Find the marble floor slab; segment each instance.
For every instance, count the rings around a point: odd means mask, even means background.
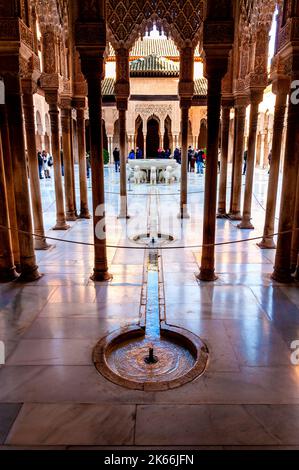
[[[39,445],[43,446],[70,445],[128,445],[133,444],[134,432],[134,422],[136,410],[136,406],[124,405],[119,406],[67,404],[62,405],[46,404],[25,404],[22,408],[5,442],[11,445]]]

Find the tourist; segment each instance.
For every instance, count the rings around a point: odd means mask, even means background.
[[[244,160],[243,173],[241,174],[245,175],[246,173],[247,167],[247,163],[248,151],[246,150],[244,151],[243,160]]]
[[[271,150],[268,156],[268,160],[269,166],[268,175],[270,172],[270,170],[272,158],[272,150]]]
[[[136,159],[135,158],[135,152],[133,148],[129,153],[128,158],[130,160]]]
[[[169,149],[168,148],[165,152],[165,158],[168,159],[170,158],[171,154],[171,150]]]
[[[64,160],[63,155],[63,151],[62,148],[60,152],[61,164],[61,173],[64,178]]]
[[[141,149],[138,147],[136,149],[136,159],[141,159],[143,158],[143,154]]]
[[[42,154],[43,164],[43,168],[44,176],[46,179],[51,178],[50,173],[49,164],[49,156],[45,150],[43,150]]]
[[[218,151],[218,163],[217,161],[218,165],[218,173],[220,173],[221,167],[221,154],[222,156],[221,152],[221,148],[219,148]]]
[[[180,148],[175,147],[177,148],[174,151],[174,158],[178,164],[181,164],[181,153],[179,149]]]
[[[114,152],[113,150],[113,155],[115,167],[115,172],[120,172],[120,152],[118,148],[119,147],[115,147]]]
[[[191,167],[192,158],[194,154],[194,153],[191,146],[189,146],[188,151],[188,171],[190,172],[192,168]]]
[[[44,177],[42,175],[43,165],[43,161],[42,152],[39,151],[37,155],[38,157],[38,163],[39,177],[40,179],[44,179]]]
[[[90,176],[90,171],[91,167],[90,156],[88,152],[86,152],[86,167],[87,177],[89,180]]]
[[[203,157],[204,153],[202,149],[199,149],[196,153],[196,158],[197,170],[197,174],[203,174],[204,162],[204,161]]]

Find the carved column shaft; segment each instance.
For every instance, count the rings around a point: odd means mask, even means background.
[[[214,245],[215,241],[216,222],[215,224],[216,214],[217,184],[219,131],[220,123],[221,97],[221,84],[222,76],[215,71],[212,77],[208,77],[208,132],[207,153],[208,157],[206,163],[204,210],[203,246],[199,279],[205,281],[211,281],[216,279],[215,272],[215,249]]]
[[[26,136],[30,184],[33,217],[34,227],[34,233],[39,236],[34,238],[34,246],[36,250],[47,250],[50,246],[46,243],[43,219],[43,213],[42,202],[38,169],[37,152],[36,146],[35,127],[34,111],[33,94],[34,90],[32,85],[31,80],[22,80],[23,100],[23,106]]]
[[[17,221],[19,232],[20,259],[21,271],[20,280],[27,282],[34,281],[40,277],[36,263],[32,233],[32,224],[27,172],[24,137],[23,132],[23,116],[21,92],[21,87],[19,75],[15,74],[7,77],[6,86],[6,103],[8,115],[8,122],[10,133],[10,141],[14,182],[14,186],[16,209]]]
[[[248,146],[247,159],[247,163],[246,178],[244,198],[242,222],[237,226],[241,229],[252,229],[254,228],[251,222],[251,211],[252,199],[253,181],[254,175],[255,153],[256,149],[257,129],[258,120],[259,104],[263,97],[263,92],[254,93],[254,91],[251,95],[251,104],[249,126]]]
[[[122,106],[118,103],[119,117],[119,131],[120,153],[120,209],[119,218],[129,218],[128,214],[127,201],[127,189],[126,166],[127,159],[126,156],[126,103],[121,102]]]
[[[71,128],[71,108],[66,105],[61,107],[61,116],[62,138],[64,169],[65,205],[66,203],[66,221],[76,221],[76,214],[73,195],[74,194],[73,177],[73,172],[72,157]]]
[[[53,230],[66,230],[70,227],[66,223],[64,208],[64,201],[62,181],[61,166],[60,146],[59,123],[59,112],[58,108],[57,101],[49,101],[49,111],[51,127],[51,140],[52,152],[54,163],[55,188],[56,204],[56,224]]]
[[[274,271],[272,275],[273,279],[279,282],[289,282],[292,280],[291,275],[291,255],[292,233],[294,218],[297,178],[299,153],[298,150],[299,129],[298,118],[298,105],[293,103],[291,99],[289,103],[287,123],[287,134],[285,155],[284,159],[283,178],[279,223],[279,232],[289,232],[287,233],[281,233],[278,237]]]
[[[87,179],[86,156],[86,147],[85,124],[85,119],[84,115],[85,113],[84,108],[77,108],[77,130],[78,142],[79,164],[80,192],[80,218],[90,219],[90,215],[88,207],[88,200]]]
[[[14,263],[18,272],[20,272],[20,252],[18,230],[16,211],[15,197],[14,188],[14,178],[13,173],[11,152],[7,114],[5,105],[0,105],[0,127],[2,140],[3,160],[5,173],[9,215],[10,226],[12,230],[11,233],[12,245],[13,249]]]
[[[0,214],[0,282],[8,282],[12,281],[17,278],[17,275],[14,262],[13,250],[11,240],[11,235],[8,229],[2,227],[10,227],[10,223],[9,216],[7,195],[5,177],[4,165],[3,158],[2,143],[1,134],[0,135],[0,208],[1,206]]]
[[[88,89],[88,100],[90,128],[90,141],[91,157],[92,179],[93,212],[94,230],[95,255],[93,281],[99,281],[108,280],[112,277],[108,272],[108,266],[106,244],[105,219],[105,207],[104,174],[103,142],[102,127],[102,106],[101,79],[103,71],[103,56],[91,58],[81,56],[83,74],[84,74],[87,81]]]
[[[229,215],[231,219],[236,220],[241,220],[241,212],[240,208],[241,202],[242,171],[243,158],[244,144],[244,136],[246,113],[246,105],[242,104],[236,104],[235,107],[235,116],[234,139],[233,173],[232,178],[232,187],[231,198],[230,211]]]
[[[273,129],[272,154],[268,186],[266,210],[263,239],[258,245],[260,248],[271,249],[276,248],[272,235],[274,232],[278,185],[281,154],[282,140],[286,108],[286,104],[288,88],[284,82],[279,81],[277,85],[277,90]]]
[[[188,198],[188,135],[189,117],[190,101],[184,101],[181,105],[181,132],[182,140],[181,163],[181,186],[180,209],[180,214],[179,214],[181,218],[188,218],[188,212],[187,208]]]
[[[230,116],[230,106],[222,106],[222,117],[221,140],[221,155],[220,178],[219,188],[218,209],[218,217],[226,215],[226,202],[227,180],[227,172],[228,156],[229,138]]]

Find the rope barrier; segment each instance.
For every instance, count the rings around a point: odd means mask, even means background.
[[[226,242],[221,242],[210,244],[195,245],[175,246],[163,246],[159,247],[159,250],[190,249],[199,249],[212,247],[229,245],[248,242],[263,239],[263,235],[261,236],[253,237],[244,239],[234,240]],[[34,233],[12,228],[0,224],[0,229],[3,229],[7,231],[17,232],[24,235],[27,235],[41,239],[44,239],[66,243],[79,245],[92,247],[99,246],[103,246],[104,243],[99,243],[99,244],[70,240],[47,236],[48,235],[42,236]],[[125,249],[132,249],[137,250],[152,249],[156,250],[157,246],[153,247],[149,246],[139,246],[117,245],[113,245],[105,244],[106,248]],[[295,232],[299,230],[299,228],[274,233],[268,235],[269,238],[281,235],[284,235]]]

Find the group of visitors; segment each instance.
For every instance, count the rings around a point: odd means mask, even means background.
[[[248,151],[247,148],[244,152],[243,157],[243,170],[242,174],[243,176],[246,175],[247,165]],[[268,165],[269,163],[268,175],[270,172],[271,163],[272,157],[272,150],[271,150],[268,156]]]
[[[39,151],[37,155],[38,159],[38,163],[39,177],[41,179],[51,179],[51,169],[53,165],[53,159],[52,155],[51,155],[44,150],[43,151]]]
[[[204,171],[206,156],[206,149],[201,148],[199,149],[194,149],[190,146],[189,145],[188,152],[188,171],[191,172],[195,172],[195,164],[196,166],[196,173],[201,175],[205,172]]]

